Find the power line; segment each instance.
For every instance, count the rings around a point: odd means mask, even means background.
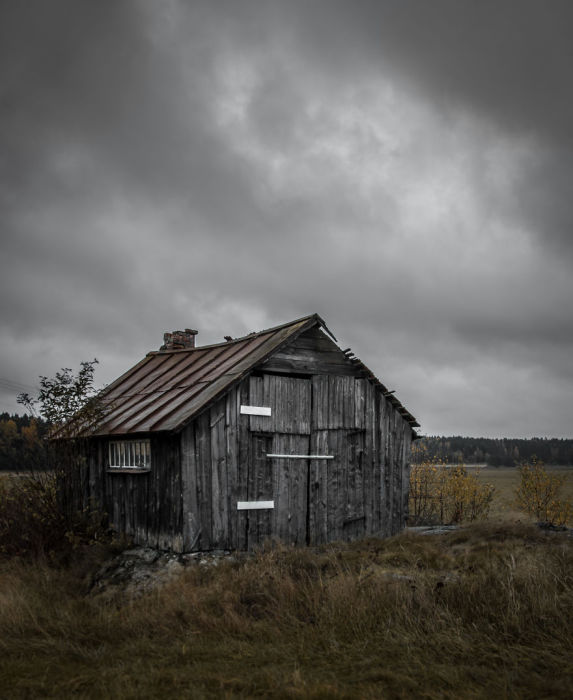
[[[37,387],[26,384],[5,378],[0,377],[0,387],[8,390],[18,392],[20,393],[26,391],[36,391]]]

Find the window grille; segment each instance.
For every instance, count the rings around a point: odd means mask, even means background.
[[[150,439],[145,440],[113,441],[109,443],[109,469],[120,469],[149,470],[151,466],[151,458]]]

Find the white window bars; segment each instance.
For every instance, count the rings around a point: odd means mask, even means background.
[[[111,441],[109,444],[109,469],[144,470],[149,470],[151,467],[151,456],[150,439],[145,440],[133,440]]]

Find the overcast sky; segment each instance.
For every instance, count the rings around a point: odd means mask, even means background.
[[[425,434],[573,437],[573,3],[568,0],[299,0],[88,0],[4,0],[0,5],[0,223],[1,227],[0,410],[21,411],[14,395],[64,366],[77,369],[80,361],[98,357],[97,384],[106,384],[162,343],[162,332],[187,327],[199,328],[198,344],[216,342],[318,312],[345,347],[350,346],[418,419]]]

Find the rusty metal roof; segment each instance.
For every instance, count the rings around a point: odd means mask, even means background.
[[[313,314],[288,323],[219,344],[186,349],[149,352],[145,358],[105,389],[101,397],[108,409],[105,421],[97,431],[97,435],[118,435],[179,430],[203,409],[221,396],[283,345],[315,326],[322,327],[334,338],[319,315]],[[399,406],[400,412],[412,426],[417,425],[414,419],[393,396],[392,402]],[[376,378],[360,362],[372,380]]]

